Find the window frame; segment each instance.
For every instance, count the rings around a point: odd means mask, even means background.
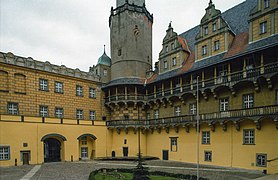
[[[221,112],[225,112],[229,111],[230,107],[229,97],[223,97],[225,98],[220,98],[219,101],[219,111]]]
[[[42,117],[49,117],[49,110],[47,105],[39,105],[39,116]],[[46,110],[46,116],[45,113],[45,108]]]
[[[209,145],[211,140],[210,131],[202,131],[202,144],[207,145]]]
[[[257,153],[256,156],[256,166],[259,167],[267,167],[267,154],[263,153]],[[259,156],[264,157],[264,160],[260,159],[257,158],[261,157]],[[259,159],[260,162],[258,162]]]
[[[263,21],[265,22],[261,22],[259,28],[260,26],[260,35],[267,33],[268,28],[267,25],[267,21]]]
[[[243,129],[243,145],[255,145],[255,129]],[[252,131],[253,135],[251,136],[250,132],[251,133]],[[248,135],[245,134],[248,132]]]
[[[168,62],[169,61],[165,60],[164,59],[163,64],[164,69],[168,69]]]
[[[220,42],[221,41],[217,40],[215,41],[214,42],[214,51],[216,51],[220,50]]]
[[[60,107],[55,107],[55,117],[58,118],[64,118],[64,109]],[[57,114],[58,111],[57,110],[61,111],[60,110],[62,111],[58,113]],[[60,115],[59,116],[59,114],[60,114]]]
[[[11,157],[10,152],[11,154],[10,146],[6,145],[0,145],[0,161],[6,161],[11,159]],[[7,152],[5,152],[5,149],[7,149]],[[7,157],[4,156],[7,155]]]
[[[217,31],[217,26],[216,22],[212,24],[212,30],[213,32]]]
[[[7,113],[11,115],[19,115],[19,103],[15,102],[8,102],[7,105]],[[10,112],[10,105],[12,105],[13,106]],[[15,111],[17,112],[14,112]]]
[[[208,33],[208,26],[205,26],[204,29],[204,34],[205,36],[208,35],[209,31]]]
[[[243,109],[249,109],[254,107],[254,94],[252,93],[248,94],[243,94],[242,97],[242,105]]]
[[[195,103],[190,103],[189,106],[189,114],[192,115],[196,115],[197,113],[197,104]]]
[[[204,161],[208,162],[212,162],[212,151],[204,151]]]
[[[202,48],[202,54],[203,56],[207,55],[207,45],[203,45]]]
[[[173,59],[172,57],[172,65],[173,67],[177,65],[177,60],[175,56]]]
[[[181,106],[175,106],[174,109],[174,116],[181,116],[182,112],[181,114]]]
[[[107,77],[108,73],[107,69],[104,69],[103,72],[103,76],[106,77]]]
[[[95,99],[96,97],[96,89],[92,87],[89,87],[89,98],[91,98]]]
[[[264,9],[266,9],[270,7],[270,0],[264,0]]]
[[[76,109],[76,119],[81,120],[85,119],[84,118],[84,113],[83,109]]]
[[[93,121],[96,120],[96,111],[94,110],[90,110],[89,113],[89,119]],[[92,114],[93,112],[93,116]]]
[[[63,92],[63,82],[55,81],[54,84],[54,92],[57,93],[63,94],[64,90]],[[61,85],[61,87],[57,87],[57,85]]]
[[[170,151],[173,152],[177,152],[178,150],[178,137],[170,137]],[[174,148],[175,145],[175,150]]]
[[[81,139],[81,145],[87,145],[88,138],[86,137],[88,136],[83,136]]]
[[[84,93],[83,86],[79,85],[76,85],[76,96],[83,97],[84,95]]]
[[[154,119],[159,119],[159,109],[155,109],[154,112]]]
[[[48,80],[46,79],[40,78],[39,81],[39,90],[42,91],[49,91],[49,89]]]

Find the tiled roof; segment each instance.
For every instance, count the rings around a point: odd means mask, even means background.
[[[210,66],[215,64],[229,60],[230,58],[250,52],[268,45],[278,44],[278,35],[274,35],[265,39],[255,42],[248,44],[248,36],[249,26],[248,22],[250,11],[255,8],[257,4],[257,0],[246,0],[246,1],[222,13],[222,17],[228,24],[235,35],[233,42],[229,50],[220,54],[195,62],[195,57],[194,52],[195,48],[194,45],[196,41],[195,38],[199,32],[199,25],[179,35],[186,40],[191,51],[192,52],[190,56],[186,61],[181,68],[161,74],[155,76],[151,78],[152,79],[147,82],[152,83],[159,81],[163,79],[167,79],[178,75],[195,71],[204,67]]]
[[[145,79],[135,78],[118,78],[120,79],[116,79],[109,82],[110,83],[103,87],[104,88],[105,88],[117,85],[125,85],[123,84],[132,85],[132,84],[139,85],[144,85],[145,81]]]

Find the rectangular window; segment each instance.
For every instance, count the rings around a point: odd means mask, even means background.
[[[253,108],[254,106],[254,95],[252,94],[245,94],[247,95],[243,95],[243,107],[244,109]]]
[[[208,27],[204,27],[204,34],[207,35],[208,35]]]
[[[83,110],[79,109],[77,109],[76,112],[76,118],[79,119],[84,119]]]
[[[175,46],[174,48],[174,43],[171,44],[171,49],[174,50]]]
[[[168,51],[168,46],[166,46],[165,49],[165,53],[169,52]]]
[[[212,31],[215,32],[217,30],[217,26],[216,23],[213,23],[212,27]]]
[[[267,154],[256,154],[256,166],[262,167],[266,167],[267,165]]]
[[[181,106],[176,106],[175,108],[174,106],[175,116],[180,116],[181,114]]]
[[[48,91],[48,80],[44,79],[39,79],[39,90],[44,91]]]
[[[254,145],[255,143],[255,130],[253,129],[249,129],[247,130],[243,130],[243,144],[247,144],[247,145],[249,144]]]
[[[267,21],[260,23],[260,34],[268,33],[267,32]]]
[[[86,147],[81,147],[81,158],[85,158],[84,159],[88,158],[88,148]]]
[[[220,41],[218,40],[214,42],[214,50],[216,51],[220,49]]]
[[[212,152],[210,151],[205,151],[204,154],[204,161],[206,161],[211,162],[212,160]]]
[[[168,67],[168,63],[165,59],[164,64],[164,69],[167,69]]]
[[[107,75],[107,71],[108,70],[104,69],[103,74],[106,78]]]
[[[210,131],[203,131],[202,134],[202,144],[210,144]]]
[[[220,113],[221,112],[228,111],[229,109],[229,98],[223,98],[219,100]]]
[[[87,137],[85,136],[81,138],[81,144],[83,145],[87,145]]]
[[[39,112],[41,117],[48,117],[48,106],[40,106],[39,108]]]
[[[154,110],[154,119],[158,119],[159,117],[159,110],[157,109],[158,110]]]
[[[83,87],[78,85],[76,87],[76,96],[83,96]]]
[[[89,97],[92,98],[96,98],[96,92],[95,88],[90,87],[89,90]]]
[[[191,115],[195,115],[197,112],[197,108],[196,103],[191,103],[193,104],[189,104],[189,114]]]
[[[55,92],[58,93],[63,93],[63,83],[61,82],[55,82]]]
[[[55,117],[58,118],[63,118],[64,116],[64,112],[63,108],[55,108]]]
[[[172,60],[172,66],[176,66],[177,64],[177,60],[175,56]]]
[[[8,146],[0,146],[0,160],[9,160],[10,158],[10,147]]]
[[[206,55],[207,53],[207,45],[203,45],[205,46],[202,46],[202,55]]]
[[[90,120],[96,120],[96,115],[95,111],[90,111]]]
[[[171,147],[170,145],[170,150],[173,152],[177,152],[178,149],[177,144],[177,137],[171,137],[170,139],[170,143]]]
[[[270,6],[270,0],[264,0],[264,8],[269,8]]]
[[[8,102],[7,109],[8,107],[8,114],[16,115],[20,114],[19,113],[18,103]]]

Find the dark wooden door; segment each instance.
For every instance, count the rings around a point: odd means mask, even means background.
[[[23,155],[23,165],[29,165],[29,153],[26,152],[26,153],[21,154]]]
[[[123,147],[123,155],[124,157],[128,157],[128,147]]]
[[[169,158],[169,151],[167,150],[163,150],[162,153],[162,159],[164,160],[168,160]]]

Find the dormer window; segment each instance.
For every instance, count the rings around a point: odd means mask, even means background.
[[[260,34],[263,34],[267,32],[267,21],[260,23]]]
[[[175,56],[172,60],[172,66],[176,66],[177,65],[177,61]]]
[[[165,48],[165,53],[168,53],[168,49],[169,50],[167,45]]]
[[[168,63],[166,59],[164,62],[164,69],[168,69]]]
[[[203,45],[205,46],[202,46],[202,55],[206,55],[207,53],[207,45]]]
[[[220,49],[220,41],[218,40],[214,42],[214,50],[216,51]]]
[[[264,8],[269,8],[270,6],[270,0],[264,0]]]
[[[174,48],[174,43],[171,44],[171,49],[174,50],[175,46]]]
[[[208,27],[206,27],[208,26],[204,27],[204,34],[207,35],[208,35]]]
[[[212,31],[215,32],[217,30],[217,26],[216,23],[213,23],[212,27]]]

